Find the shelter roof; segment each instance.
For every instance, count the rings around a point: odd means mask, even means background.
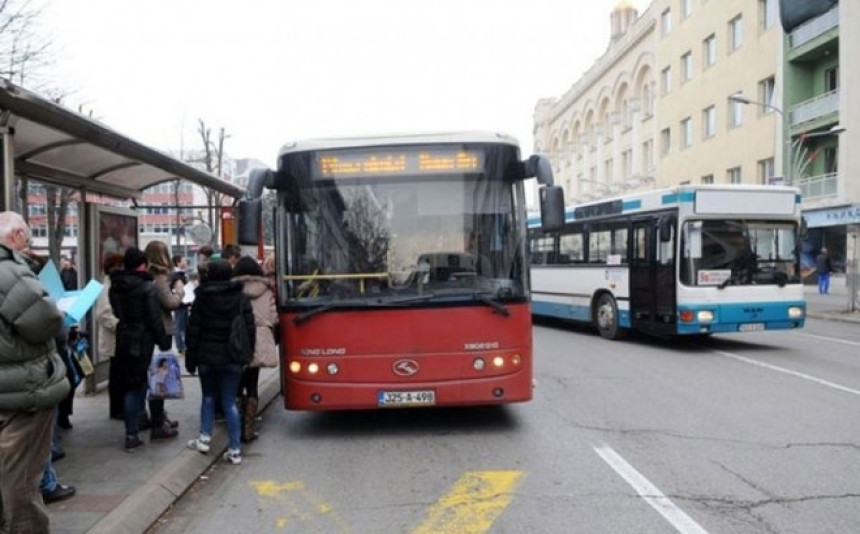
[[[97,121],[68,109],[4,79],[0,79],[0,128],[6,127],[12,132],[15,172],[60,185],[83,188],[89,191],[119,198],[140,198],[143,190],[155,184],[180,178],[236,198],[245,194],[243,189],[125,136]]]

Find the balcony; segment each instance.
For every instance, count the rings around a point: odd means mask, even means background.
[[[804,202],[835,196],[838,194],[837,175],[836,173],[801,178],[797,180],[795,185],[800,188]]]
[[[790,33],[789,38],[789,48],[792,49],[798,48],[839,25],[839,6],[837,5],[829,11],[821,15],[806,22]]]
[[[838,114],[839,110],[839,90],[838,89],[822,94],[798,104],[790,109],[790,123],[792,127],[833,114]]]

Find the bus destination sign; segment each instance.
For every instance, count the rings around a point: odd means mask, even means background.
[[[358,150],[321,152],[315,155],[313,174],[315,179],[337,179],[367,177],[428,175],[474,173],[484,171],[484,154],[482,150],[468,149],[434,149],[374,150]]]

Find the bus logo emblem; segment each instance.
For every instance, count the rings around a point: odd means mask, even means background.
[[[400,376],[407,377],[412,376],[418,373],[419,369],[418,363],[413,360],[409,359],[402,359],[398,360],[393,364],[392,369],[394,373]]]

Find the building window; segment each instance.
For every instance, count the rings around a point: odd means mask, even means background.
[[[839,84],[838,67],[833,67],[825,70],[825,91],[828,92],[833,91],[839,88]]]
[[[623,179],[629,178],[632,174],[633,163],[632,150],[628,149],[622,153],[622,161]]]
[[[642,143],[642,158],[643,170],[646,175],[650,175],[654,167],[653,140],[649,139],[649,140]]]
[[[682,148],[688,148],[692,146],[693,142],[693,127],[691,118],[688,117],[681,121],[680,126],[681,126],[682,144]]]
[[[735,128],[741,126],[743,122],[743,108],[744,104],[739,102],[734,101],[730,99],[729,102],[729,107],[730,111],[729,116],[729,128]]]
[[[661,94],[665,96],[671,91],[671,67],[667,65],[661,72]]]
[[[669,153],[671,146],[671,133],[669,128],[666,128],[661,131],[661,155],[666,155]]]
[[[707,68],[715,64],[717,59],[716,50],[716,38],[714,34],[712,34],[703,41],[703,58],[704,68]]]
[[[680,7],[683,19],[685,19],[691,16],[692,12],[693,4],[693,0],[680,0]]]
[[[768,114],[773,113],[774,109],[775,85],[775,78],[771,76],[759,82],[758,86],[759,101],[765,104],[765,106],[759,106],[762,111],[762,114]]]
[[[654,100],[650,83],[646,83],[643,87],[642,93],[643,109],[643,118],[650,117],[653,113],[653,108]]]
[[[716,115],[715,106],[710,106],[702,111],[703,130],[703,139],[713,138],[716,134]]]
[[[760,160],[758,163],[758,178],[760,184],[769,184],[773,183],[774,173],[774,158],[767,158],[769,159]]]
[[[714,178],[712,174],[704,176],[701,179],[701,183],[704,184],[713,184],[714,182]]]
[[[735,167],[727,170],[727,176],[729,183],[734,184],[738,184],[742,183],[741,167]]]
[[[692,55],[690,50],[681,56],[681,73],[682,81],[686,82],[690,81],[692,77],[693,67]]]
[[[742,15],[739,15],[729,22],[729,51],[731,52],[739,49],[743,44],[743,19]]]
[[[761,27],[764,31],[770,28],[775,24],[776,18],[776,6],[777,0],[758,0],[759,8],[759,15],[761,23]]]
[[[671,31],[672,27],[671,12],[669,8],[668,8],[661,13],[661,34],[664,36],[668,35]]]

